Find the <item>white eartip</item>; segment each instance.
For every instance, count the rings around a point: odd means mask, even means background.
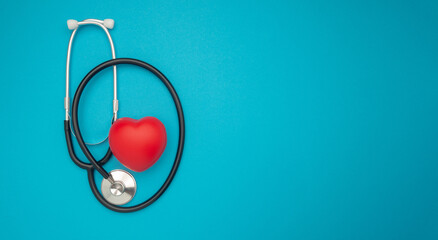
[[[109,29],[113,29],[114,25],[114,20],[112,19],[104,19],[104,20],[103,22],[105,27]]]
[[[67,20],[67,25],[70,30],[74,30],[74,29],[78,28],[78,21],[71,19],[69,20]]]

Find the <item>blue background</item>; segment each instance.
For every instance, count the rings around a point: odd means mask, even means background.
[[[2,1],[0,7],[0,134],[0,185],[0,239],[182,239],[438,239],[438,67],[438,2],[434,1],[276,1],[32,1]],[[139,58],[157,67],[171,80],[179,94],[185,111],[187,131],[185,150],[180,168],[170,188],[155,204],[139,212],[124,214],[109,211],[97,202],[89,189],[85,171],[75,166],[68,156],[63,129],[66,50],[71,31],[67,30],[66,19],[114,18],[116,22],[112,33],[118,57]],[[175,108],[164,86],[149,73],[136,67],[120,66],[119,71],[120,117],[156,116],[165,123],[169,138],[168,146],[161,160],[146,172],[135,174],[139,188],[133,203],[138,203],[152,194],[161,186],[171,166],[176,149],[178,129]],[[99,141],[107,135],[111,116],[112,86],[111,69],[95,77],[86,90],[81,102],[80,121],[86,141]],[[94,26],[79,29],[72,53],[71,96],[84,75],[94,66],[111,57],[105,34]],[[108,146],[91,148],[96,157],[101,157]],[[110,170],[123,167],[113,158],[106,168]]]

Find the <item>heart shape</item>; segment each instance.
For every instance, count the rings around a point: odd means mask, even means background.
[[[114,122],[110,129],[109,136],[109,145],[114,155],[124,166],[133,171],[140,172],[145,170],[155,164],[164,151],[167,141],[166,131],[163,123],[155,117],[144,117],[143,119],[137,120],[130,118],[120,118]]]

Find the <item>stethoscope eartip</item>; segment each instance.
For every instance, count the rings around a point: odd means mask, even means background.
[[[78,28],[78,21],[73,19],[69,19],[68,21],[67,19],[67,25],[69,30],[74,30]]]
[[[105,27],[109,29],[113,29],[114,27],[114,23],[115,23],[113,19],[104,19],[103,23]]]

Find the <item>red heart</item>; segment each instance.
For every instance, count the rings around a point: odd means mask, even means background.
[[[165,148],[167,140],[166,131],[163,123],[155,117],[144,117],[143,119],[137,120],[130,118],[121,118],[114,122],[110,129],[109,136],[109,145],[115,157],[126,167],[134,171],[139,172],[143,171],[155,164],[163,152]]]

